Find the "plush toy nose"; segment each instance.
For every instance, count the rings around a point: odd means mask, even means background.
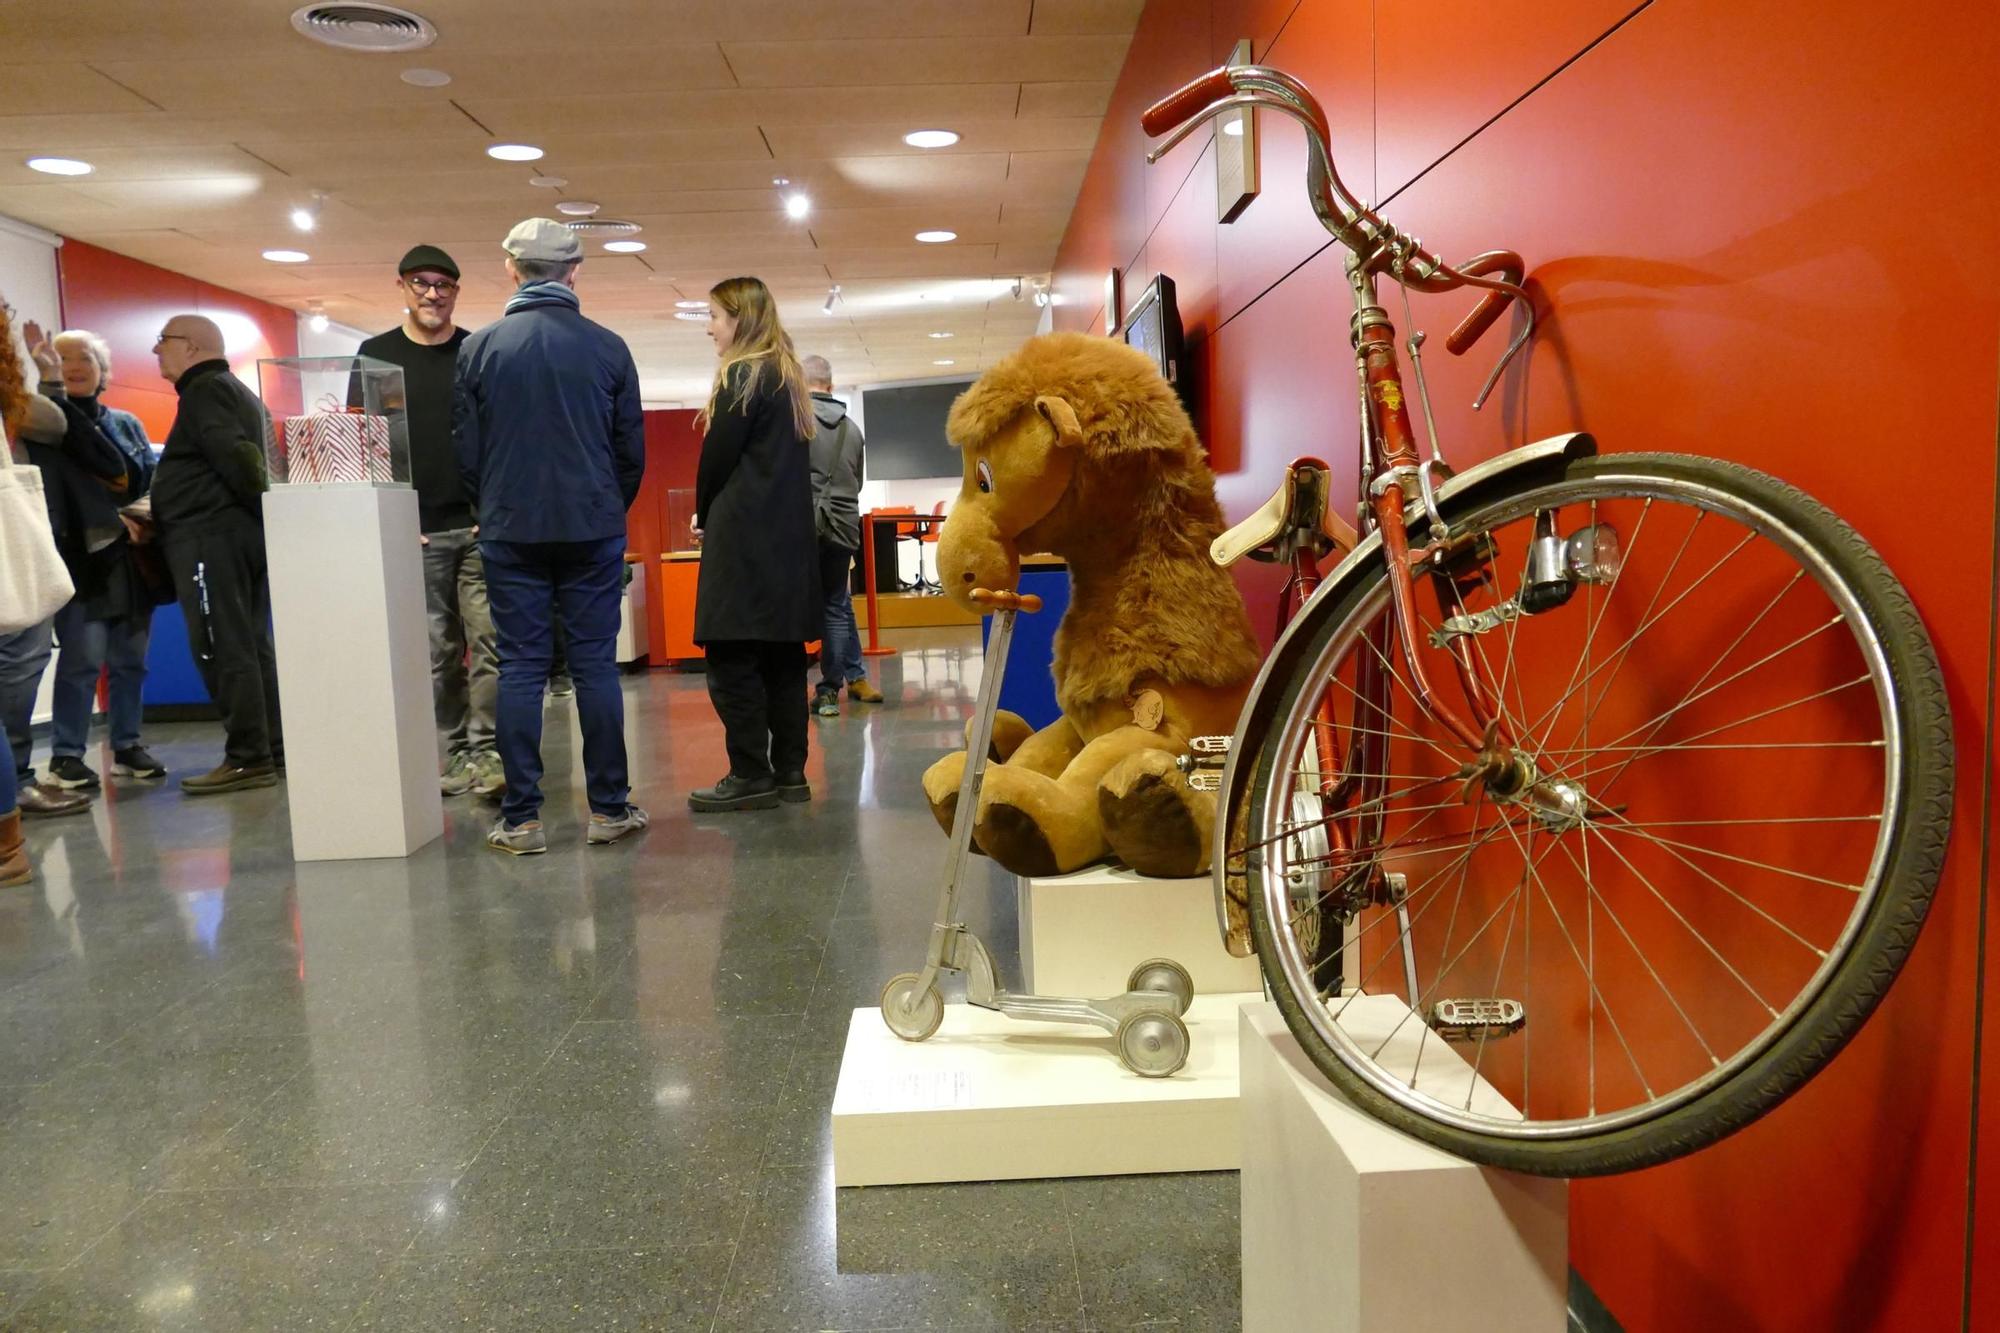
[[[1017,584],[1019,572],[1018,554],[1010,541],[1000,533],[990,514],[979,507],[962,502],[953,508],[941,532],[937,555],[940,577],[945,593],[967,610],[983,613],[969,598],[975,588],[1011,591]]]

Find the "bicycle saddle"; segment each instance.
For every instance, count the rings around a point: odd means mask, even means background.
[[[1357,539],[1353,528],[1334,514],[1329,504],[1330,480],[1327,464],[1315,459],[1296,459],[1287,469],[1280,487],[1262,507],[1211,542],[1211,560],[1225,568],[1246,556],[1267,562],[1286,560],[1301,546],[1309,546],[1316,559],[1334,550],[1351,551]]]

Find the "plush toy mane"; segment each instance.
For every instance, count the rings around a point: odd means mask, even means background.
[[[1127,698],[1142,681],[1211,686],[1238,685],[1255,674],[1260,654],[1239,594],[1230,577],[1211,562],[1207,548],[1224,526],[1202,446],[1177,396],[1144,353],[1100,336],[1066,333],[1035,338],[990,370],[953,405],[947,434],[962,448],[987,442],[1044,395],[1060,397],[1075,411],[1084,439],[1074,477],[1058,506],[1020,538],[1030,547],[1064,555],[1072,574],[1072,600],[1056,636],[1053,671],[1063,709],[1078,714],[1095,704]]]

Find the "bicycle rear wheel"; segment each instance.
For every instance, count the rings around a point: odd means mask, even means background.
[[[1914,941],[1936,882],[1950,823],[1952,727],[1936,656],[1909,598],[1877,555],[1836,516],[1794,488],[1736,464],[1664,454],[1577,459],[1508,494],[1469,501],[1446,515],[1455,538],[1450,565],[1417,576],[1421,657],[1454,706],[1483,691],[1498,723],[1476,755],[1421,708],[1396,639],[1387,570],[1378,566],[1313,608],[1297,632],[1297,667],[1252,703],[1235,764],[1250,766],[1218,828],[1233,830],[1225,868],[1246,877],[1256,949],[1289,1025],[1319,1069],[1377,1117],[1475,1161],[1542,1174],[1576,1176],[1639,1169],[1700,1148],[1766,1112],[1819,1071],[1868,1016]],[[1329,967],[1329,917],[1345,925],[1340,967]],[[1418,1004],[1402,993],[1406,954],[1415,954]],[[1467,648],[1469,681],[1461,684],[1451,646]]]

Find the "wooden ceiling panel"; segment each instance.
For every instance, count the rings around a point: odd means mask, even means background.
[[[1025,151],[1088,151],[1094,144],[1101,120],[1094,118],[1011,119],[960,122],[945,126],[962,134],[960,143],[948,149],[928,151],[909,147],[903,135],[922,126],[907,123],[771,126],[764,131],[776,156],[784,159],[884,155],[914,156],[936,160],[956,154]]]
[[[739,84],[748,87],[800,89],[858,83],[894,84],[967,82],[1090,81],[1116,78],[1130,37],[1096,36],[1049,38],[1023,36],[991,39],[945,38],[851,41],[751,41],[727,43],[722,48]]]
[[[1090,154],[1085,151],[1064,153],[1018,153],[1011,156],[1006,177],[1005,196],[1008,203],[1030,203],[1040,197],[1051,206],[1059,204],[1066,212],[1072,204],[1087,171]]]
[[[787,90],[725,88],[683,91],[654,91],[617,96],[522,97],[518,88],[510,95],[458,98],[465,111],[486,125],[529,136],[613,130],[631,126],[826,125],[859,123],[906,124],[913,128],[967,121],[1010,119],[1015,113],[1020,85],[1009,83],[829,87],[815,90],[811,97],[799,97]]]
[[[88,179],[95,183],[130,181],[208,178],[235,180],[252,192],[258,180],[273,175],[271,168],[232,144],[164,149],[117,148],[93,151],[87,159],[95,169]],[[0,184],[21,184],[49,181],[49,176],[29,170],[21,159],[0,156]]]
[[[145,111],[156,109],[145,98],[120,81],[80,63],[43,62],[30,64],[0,63],[0,115],[23,115],[45,113],[55,106],[72,115]],[[6,54],[11,57],[23,54],[14,44],[11,30],[17,6],[9,3],[6,14]]]
[[[851,249],[822,251],[823,261],[834,281],[868,278],[968,278],[989,276],[996,270],[995,245],[951,245],[898,249]]]
[[[1021,87],[1016,114],[1023,118],[1051,117],[1056,118],[1084,117],[1090,119],[1094,127],[1105,115],[1115,84],[1112,80],[1081,82],[1025,82]]]
[[[1116,34],[1128,37],[1134,30],[1146,0],[1036,0],[1031,29],[1033,35],[1046,36],[1092,34]]]
[[[723,42],[757,40],[778,32],[797,40],[921,37],[1003,37],[1028,33],[1031,0],[676,0],[670,5],[634,5],[628,0],[566,0],[556,26],[543,0],[402,0],[403,7],[422,13],[436,24],[442,34],[437,49],[441,57],[457,50],[495,51],[519,46],[519,33],[531,32],[557,43],[589,39],[589,34],[614,33],[633,41]]]
[[[0,149],[16,149],[73,156],[87,156],[88,150],[121,147],[197,146],[251,140],[325,139],[335,132],[342,136],[424,141],[457,138],[482,148],[489,136],[447,102],[437,101],[415,105],[356,108],[343,112],[336,128],[317,118],[276,119],[243,112],[213,117],[192,117],[157,111],[93,115],[30,115],[0,116]]]

